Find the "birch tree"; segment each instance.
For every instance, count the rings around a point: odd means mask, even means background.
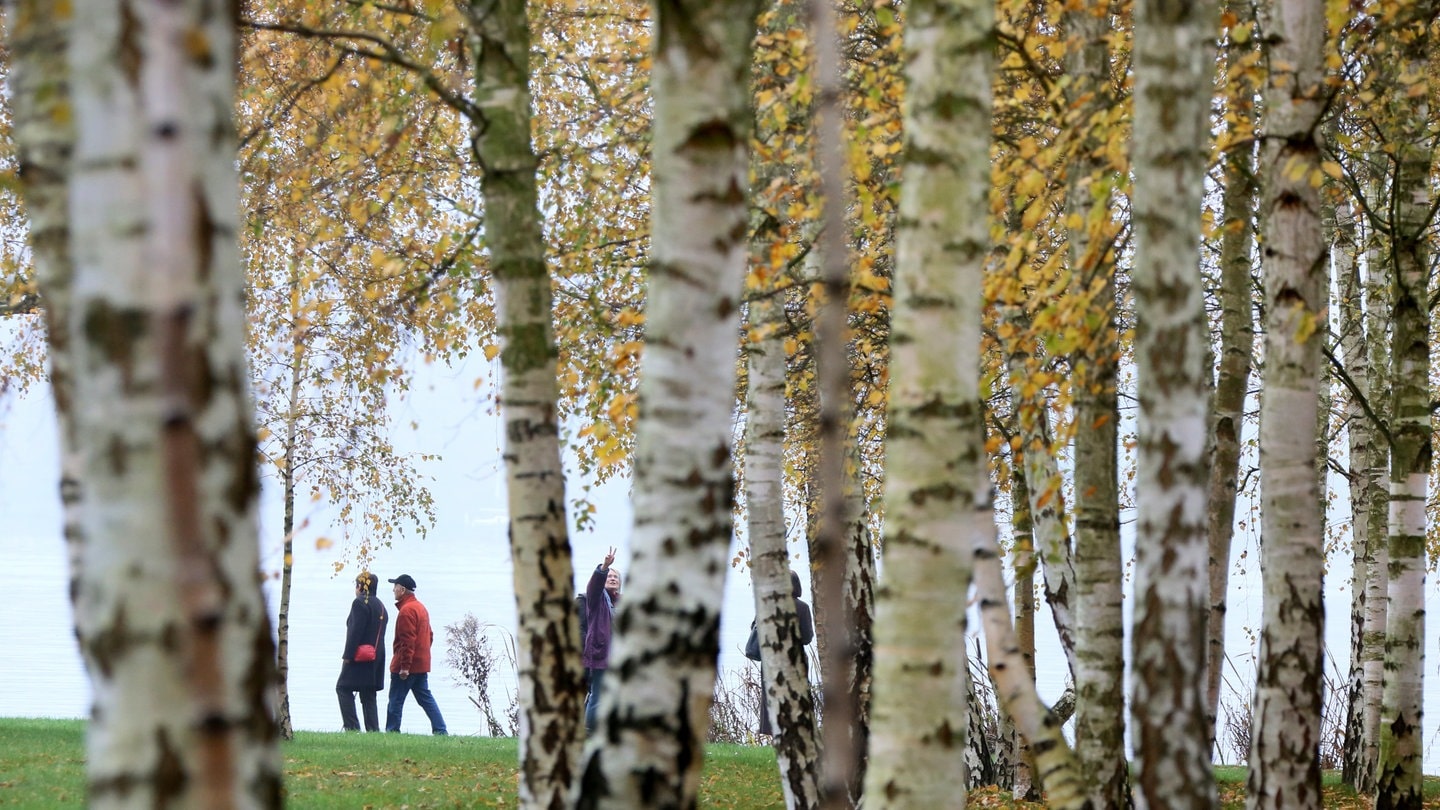
[[[1225,659],[1224,638],[1231,551],[1233,537],[1244,408],[1249,391],[1254,339],[1252,292],[1252,254],[1254,246],[1254,98],[1256,89],[1250,79],[1258,52],[1254,48],[1252,3],[1247,0],[1234,0],[1225,4],[1226,37],[1222,73],[1225,128],[1219,138],[1222,185],[1219,246],[1220,298],[1220,329],[1217,368],[1210,427],[1213,443],[1208,485],[1209,603],[1207,634],[1207,708],[1213,724],[1218,714],[1220,689]]]
[[[745,431],[745,495],[755,600],[755,619],[761,647],[764,699],[775,731],[775,748],[786,805],[788,809],[820,807],[820,747],[805,653],[793,599],[783,505],[783,456],[785,393],[785,337],[782,300],[774,288],[775,275],[760,270],[757,275],[767,276],[748,302],[749,325],[746,352],[748,371],[748,395]]]
[[[1373,551],[1366,542],[1369,532],[1369,515],[1366,503],[1373,494],[1366,490],[1373,429],[1364,410],[1369,401],[1368,362],[1357,228],[1347,200],[1327,207],[1327,229],[1334,234],[1331,252],[1338,298],[1339,326],[1336,342],[1343,364],[1340,375],[1344,387],[1343,414],[1350,463],[1346,475],[1349,490],[1351,538],[1350,658],[1345,684],[1346,719],[1343,749],[1342,776],[1349,785],[1356,786],[1365,770],[1363,733],[1364,635],[1366,608],[1366,585],[1374,562]]]
[[[1328,293],[1329,240],[1322,230],[1320,188],[1323,177],[1319,133],[1323,108],[1325,18],[1321,8],[1301,0],[1275,0],[1260,7],[1269,60],[1264,96],[1263,204],[1261,209],[1266,326],[1266,362],[1260,436],[1263,614],[1258,656],[1253,733],[1247,783],[1248,808],[1319,808],[1322,802],[1319,755],[1322,695],[1323,591],[1324,544],[1320,477],[1317,473],[1320,407],[1319,373]]]
[[[1209,605],[1206,526],[1206,349],[1208,341],[1199,268],[1201,198],[1209,129],[1207,125],[1215,20],[1211,3],[1141,0],[1135,5],[1134,220],[1135,234],[1134,284],[1137,322],[1135,350],[1139,391],[1136,570],[1132,665],[1132,738],[1138,762],[1136,804],[1143,808],[1211,808],[1218,802],[1211,765],[1204,677],[1206,612]]]
[[[636,442],[630,584],[616,619],[617,631],[600,705],[600,727],[586,748],[579,804],[585,808],[694,807],[714,685],[722,588],[732,524],[732,465],[730,445],[740,301],[746,262],[746,177],[750,111],[747,75],[759,6],[754,0],[683,0],[654,7],[652,255],[647,304],[647,346],[642,362]]]
[[[975,535],[975,581],[986,645],[988,666],[1002,708],[1025,738],[1035,758],[1037,773],[1049,808],[1093,808],[1081,768],[1061,730],[1062,723],[1040,700],[1035,689],[1034,675],[1022,653],[1016,630],[1011,624],[1005,591],[1002,560],[993,534],[987,535],[982,527]]]
[[[1371,395],[1369,399],[1372,431],[1367,444],[1363,475],[1368,496],[1362,503],[1366,514],[1363,540],[1369,562],[1363,587],[1365,592],[1365,610],[1361,649],[1362,674],[1361,703],[1361,763],[1355,778],[1354,787],[1367,793],[1375,790],[1379,751],[1380,719],[1383,689],[1388,608],[1389,567],[1388,534],[1389,492],[1386,484],[1389,468],[1388,430],[1390,409],[1389,397]],[[1364,351],[1368,357],[1367,387],[1370,392],[1381,392],[1388,383],[1389,359],[1387,324],[1392,270],[1380,257],[1380,238],[1370,228],[1367,288],[1365,308],[1366,332]]]
[[[1387,134],[1395,155],[1390,204],[1391,250],[1395,266],[1390,304],[1392,389],[1389,537],[1389,603],[1376,801],[1376,808],[1417,808],[1421,806],[1423,650],[1428,482],[1432,464],[1429,364],[1431,258],[1427,232],[1434,218],[1431,182],[1436,137],[1429,116],[1435,89],[1430,83],[1432,30],[1440,4],[1429,2],[1397,12],[1391,52],[1383,54],[1390,80],[1386,112],[1394,127]]]
[[[857,422],[848,325],[851,301],[848,174],[844,136],[846,112],[837,14],[833,0],[810,0],[808,9],[814,39],[815,113],[812,118],[815,159],[823,208],[816,245],[822,298],[815,307],[816,381],[819,392],[818,433],[820,510],[816,526],[814,569],[824,573],[814,581],[824,588],[813,593],[830,621],[822,671],[825,713],[821,797],[824,806],[837,810],[851,806],[858,798],[867,766],[868,712],[866,704],[873,663],[873,555],[865,521],[859,473],[860,452],[851,439]]]
[[[144,804],[202,808],[281,806],[280,765],[273,717],[274,649],[258,579],[255,438],[245,386],[243,278],[236,239],[238,215],[233,116],[234,17],[227,4],[202,0],[175,3],[118,1],[90,3],[75,19],[69,54],[77,137],[70,201],[73,311],[64,345],[51,348],[73,357],[76,449],[86,506],[80,520],[84,540],[76,555],[76,623],[96,702],[88,733],[89,805],[102,808]]]
[[[1388,477],[1389,463],[1388,442],[1372,437],[1369,446],[1366,489],[1371,493],[1367,506],[1365,546],[1370,560],[1365,584],[1365,615],[1362,642],[1362,766],[1356,778],[1356,788],[1368,793],[1375,789],[1379,758],[1379,742],[1388,618],[1389,561],[1388,530],[1389,492],[1385,484]],[[1385,329],[1379,325],[1386,317],[1372,311],[1386,308],[1384,296],[1374,295],[1371,300],[1376,302],[1367,316],[1372,325],[1367,341],[1371,358],[1370,389],[1377,392],[1388,375],[1388,351],[1385,347]]]
[[[965,791],[953,778],[964,768],[968,718],[964,664],[965,605],[958,592],[969,582],[975,535],[991,517],[979,395],[980,290],[989,243],[988,219],[975,213],[988,210],[993,5],[982,0],[919,0],[908,7],[905,47],[908,84],[905,105],[906,164],[901,191],[892,324],[883,577],[878,588],[875,634],[875,679],[866,802],[877,808],[964,807]]]
[[[510,543],[519,627],[520,807],[547,808],[572,806],[578,779],[583,706],[578,627],[570,593],[573,574],[566,520],[564,476],[558,430],[557,351],[552,323],[552,296],[538,196],[538,161],[531,143],[530,42],[525,0],[474,0],[468,5],[476,79],[475,103],[480,117],[471,141],[481,173],[491,270],[496,281],[503,376],[501,391]]]
[[[1108,2],[1067,8],[1063,20],[1067,36],[1074,43],[1066,58],[1067,73],[1076,79],[1066,87],[1068,124],[1078,130],[1070,161],[1067,201],[1072,289],[1084,308],[1083,342],[1072,355],[1074,420],[1074,547],[1076,624],[1076,752],[1091,786],[1090,798],[1100,807],[1120,807],[1128,804],[1128,766],[1125,758],[1123,572],[1120,542],[1119,470],[1117,460],[1119,337],[1115,327],[1115,254],[1111,240],[1111,187],[1097,142],[1105,131],[1096,122],[1110,116],[1117,103],[1110,82],[1111,56],[1108,44],[1112,11]]]

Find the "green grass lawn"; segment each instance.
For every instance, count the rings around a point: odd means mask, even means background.
[[[360,810],[364,808],[514,808],[517,789],[517,747],[515,739],[455,736],[442,738],[407,734],[353,734],[301,732],[282,746],[287,806],[304,810]],[[0,719],[0,808],[47,810],[85,807],[83,720]],[[772,748],[713,744],[707,748],[701,788],[701,805],[710,808],[754,808],[758,810],[783,810],[784,804]]]
[[[304,810],[383,808],[509,808],[515,806],[517,753],[514,739],[302,732],[283,746],[287,806]],[[84,807],[83,720],[0,719],[0,807],[52,810]],[[772,748],[715,744],[707,747],[700,797],[701,807],[747,810],[781,810],[784,806]],[[1218,766],[1216,773],[1223,808],[1243,808],[1246,769],[1238,766]],[[1340,784],[1337,773],[1325,773],[1326,808],[1367,808],[1371,805]],[[969,807],[1043,807],[1011,801],[1005,792],[987,789],[971,793]],[[1425,777],[1426,807],[1440,808],[1440,778]]]

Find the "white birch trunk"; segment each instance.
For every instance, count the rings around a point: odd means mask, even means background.
[[[847,522],[844,602],[850,636],[851,656],[848,668],[851,711],[847,796],[860,796],[868,762],[868,746],[874,663],[873,639],[875,615],[875,590],[878,577],[875,546],[869,526],[858,446],[859,439],[852,430],[848,447],[845,518]],[[833,769],[835,780],[827,783],[831,788],[830,796],[836,796],[843,763],[836,763]]]
[[[907,161],[899,205],[888,426],[884,572],[877,594],[874,700],[865,800],[869,808],[963,808],[966,790],[954,780],[964,766],[968,718],[964,667],[965,599],[975,535],[991,520],[979,396],[981,280],[989,243],[988,211],[993,4],[977,0],[919,0],[908,7],[905,53],[909,83],[904,108]]]
[[[989,672],[996,686],[996,694],[1001,707],[1028,742],[1048,808],[1091,808],[1086,779],[1062,732],[1061,724],[1039,699],[1033,673],[1017,642],[1011,623],[999,547],[994,540],[993,520],[988,534],[983,526],[972,534],[975,542],[975,584],[985,638]]]
[[[1115,254],[1104,235],[1109,217],[1110,194],[1092,200],[1092,189],[1104,171],[1097,153],[1097,136],[1086,132],[1071,151],[1066,205],[1070,220],[1080,223],[1068,232],[1073,294],[1083,302],[1087,331],[1082,349],[1074,354],[1074,511],[1075,623],[1076,752],[1091,786],[1091,797],[1098,806],[1123,807],[1128,795],[1128,766],[1125,755],[1123,590],[1124,562],[1121,557],[1117,445],[1118,407],[1116,393],[1120,345],[1114,325],[1115,297]],[[1067,38],[1075,44],[1067,56],[1067,72],[1076,80],[1067,89],[1067,103],[1088,114],[1114,103],[1110,86],[1109,7],[1102,3],[1073,8],[1063,15]],[[1077,115],[1081,126],[1090,126],[1091,114]]]
[[[1332,256],[1339,298],[1338,307],[1340,315],[1339,350],[1344,366],[1344,421],[1348,443],[1349,468],[1346,475],[1349,493],[1351,525],[1350,630],[1350,660],[1344,688],[1346,713],[1342,768],[1342,778],[1353,787],[1359,785],[1366,767],[1364,761],[1364,633],[1367,610],[1366,587],[1374,561],[1372,551],[1366,541],[1369,533],[1368,499],[1373,495],[1367,490],[1373,432],[1366,409],[1369,405],[1369,356],[1366,346],[1364,306],[1354,217],[1347,203],[1330,207],[1329,219],[1334,233]]]
[[[1382,705],[1376,809],[1421,807],[1423,648],[1428,480],[1432,463],[1432,425],[1428,376],[1430,255],[1424,232],[1430,221],[1432,200],[1429,178],[1433,156],[1427,141],[1413,134],[1428,121],[1428,105],[1419,97],[1394,101],[1413,117],[1400,128],[1395,182],[1392,256],[1396,264],[1391,305],[1392,350],[1391,363],[1393,401],[1388,537],[1390,574],[1385,671]],[[1408,67],[1428,67],[1418,57]]]
[[[733,494],[731,440],[740,298],[746,266],[746,193],[750,55],[758,5],[750,0],[673,0],[655,7],[652,254],[635,455],[634,519],[627,593],[616,616],[616,632],[599,710],[599,728],[586,749],[580,801],[582,808],[694,807],[696,801],[715,678],[721,598],[732,525]]]
[[[1132,664],[1131,737],[1137,758],[1135,803],[1142,808],[1212,808],[1218,801],[1211,764],[1204,676],[1206,619],[1209,603],[1206,516],[1207,368],[1204,360],[1209,339],[1199,266],[1200,214],[1208,130],[1212,61],[1210,43],[1216,29],[1212,3],[1141,0],[1135,8],[1135,94],[1133,215],[1135,232],[1136,359],[1139,391],[1136,568]]]
[[[75,278],[69,350],[74,352],[76,434],[85,499],[76,593],[76,620],[95,699],[87,746],[90,807],[256,808],[281,806],[280,767],[274,719],[274,648],[258,578],[256,453],[244,358],[243,275],[236,241],[238,213],[233,115],[235,32],[232,5],[204,0],[95,0],[76,18],[69,53],[78,138],[70,203]]]
[[[1389,580],[1388,520],[1389,504],[1388,474],[1390,457],[1388,444],[1372,431],[1364,474],[1368,493],[1365,543],[1367,557],[1371,560],[1365,583],[1365,614],[1362,644],[1362,722],[1363,756],[1356,782],[1357,789],[1369,794],[1375,790],[1379,758],[1379,729],[1383,691]],[[1388,319],[1392,270],[1380,256],[1378,234],[1371,233],[1368,267],[1366,314],[1366,350],[1369,357],[1369,390],[1377,393],[1389,387]],[[1370,397],[1371,409],[1376,412],[1372,425],[1388,423],[1390,409],[1389,396]]]
[[[1330,206],[1328,223],[1334,234],[1331,253],[1338,292],[1340,326],[1337,338],[1338,353],[1344,365],[1344,382],[1355,389],[1344,391],[1343,408],[1349,465],[1346,475],[1350,506],[1351,547],[1350,606],[1350,658],[1344,686],[1346,713],[1343,749],[1342,778],[1353,786],[1357,778],[1363,749],[1363,709],[1361,703],[1363,684],[1363,638],[1365,611],[1365,584],[1371,562],[1364,541],[1368,526],[1368,513],[1364,505],[1365,468],[1368,463],[1369,426],[1362,401],[1369,399],[1366,377],[1368,358],[1363,348],[1365,342],[1359,266],[1355,259],[1354,224],[1347,207]]]
[[[1043,397],[1034,402],[1023,402],[1019,394],[1029,377],[1029,353],[1023,345],[1011,349],[1007,364],[1023,450],[1021,456],[1033,529],[1035,553],[1040,561],[1044,591],[1072,679],[1078,667],[1075,657],[1076,620],[1073,602],[1076,590],[1074,565],[1064,516],[1065,506],[1061,473],[1052,452],[1052,439],[1047,427],[1048,406]],[[1019,307],[1010,307],[1005,316],[1015,322],[1018,334],[1029,331]]]
[[[1011,491],[1012,509],[1010,553],[1012,558],[1013,582],[1010,587],[1013,612],[1014,647],[1024,666],[1023,676],[1033,689],[1035,682],[1035,573],[1038,559],[1034,551],[1033,523],[1029,506],[1028,484],[1022,470],[1013,470],[1011,477]],[[1008,713],[1003,713],[1002,737],[1014,751],[1011,796],[1017,800],[1036,801],[1040,800],[1040,788],[1034,768],[1035,762],[1028,737],[1021,733]],[[993,664],[995,657],[993,653],[987,657]],[[977,569],[980,564],[977,551]]]
[[[291,740],[294,734],[289,705],[289,638],[291,597],[293,578],[296,484],[296,470],[300,461],[297,444],[299,423],[301,416],[300,396],[302,383],[308,368],[306,344],[298,332],[291,341],[290,370],[284,445],[284,464],[282,472],[283,531],[280,595],[276,621],[276,654],[277,678],[276,720],[282,739]],[[292,292],[291,323],[298,323],[298,271],[292,264],[291,286]]]
[[[1249,391],[1254,349],[1252,255],[1255,242],[1252,223],[1255,205],[1253,144],[1249,136],[1255,116],[1253,84],[1237,63],[1254,45],[1252,39],[1241,45],[1230,39],[1225,52],[1224,94],[1227,116],[1233,118],[1231,134],[1235,140],[1221,157],[1223,184],[1220,247],[1220,344],[1211,423],[1213,445],[1208,487],[1209,605],[1207,632],[1207,705],[1213,735],[1225,660],[1225,627],[1230,561],[1234,527],[1244,405]],[[1232,0],[1225,5],[1238,26],[1254,20],[1251,0]]]
[[[1362,749],[1361,766],[1355,778],[1356,790],[1373,794],[1380,757],[1380,711],[1385,675],[1385,626],[1390,605],[1390,487],[1385,486],[1390,468],[1390,445],[1378,436],[1377,424],[1387,424],[1390,417],[1390,398],[1377,393],[1390,388],[1390,351],[1387,347],[1391,275],[1375,249],[1371,254],[1365,304],[1365,351],[1369,357],[1368,390],[1377,394],[1368,399],[1374,413],[1365,458],[1364,479],[1365,551],[1369,564],[1365,573],[1365,625],[1361,640],[1361,695]]]
[[[786,360],[784,351],[783,312],[777,297],[764,289],[749,302],[750,338],[747,353],[749,374],[745,449],[746,504],[757,627],[761,646],[764,696],[775,733],[775,748],[787,809],[820,807],[820,752],[805,649],[801,643],[792,590],[783,505],[783,456]]]
[[[1323,104],[1323,51],[1325,28],[1323,9],[1303,0],[1273,0],[1260,6],[1271,64],[1265,91],[1264,199],[1262,206],[1266,316],[1266,363],[1260,434],[1263,614],[1258,657],[1247,801],[1249,809],[1319,808],[1322,800],[1319,755],[1323,676],[1322,665],[1324,545],[1320,477],[1317,473],[1320,407],[1320,364],[1328,290],[1329,241],[1322,229],[1318,178],[1322,177],[1318,132]]]
[[[571,594],[573,572],[566,518],[564,475],[558,427],[557,349],[552,321],[552,291],[538,202],[538,162],[531,143],[530,42],[525,0],[472,1],[469,8],[476,73],[476,106],[484,120],[472,137],[475,153],[484,170],[481,179],[492,271],[496,281],[502,370],[500,401],[505,427],[504,457],[517,618],[520,774],[519,807],[534,809],[573,806],[578,785],[584,696],[577,621]]]

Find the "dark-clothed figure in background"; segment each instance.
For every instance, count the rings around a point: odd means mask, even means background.
[[[346,637],[342,658],[342,668],[336,686],[342,718],[343,728],[347,731],[359,731],[361,727],[355,708],[355,695],[359,695],[364,721],[364,727],[367,732],[380,732],[376,695],[384,688],[385,670],[385,629],[388,618],[388,612],[376,591],[380,579],[375,574],[365,573],[358,576],[355,582],[355,594],[346,623]],[[355,660],[357,648],[364,644],[374,645],[376,655],[372,661],[361,662]]]
[[[801,580],[797,572],[791,570],[792,590],[800,633],[800,643],[802,647],[811,643],[814,637],[814,628],[812,612],[808,604],[800,599],[802,592]],[[759,733],[765,735],[774,735],[773,723],[770,713],[767,700],[762,699]],[[762,665],[761,672],[761,684],[767,683]]]
[[[433,633],[428,612],[415,596],[416,582],[409,574],[403,574],[387,581],[393,584],[397,610],[395,622],[393,658],[390,665],[391,681],[387,711],[386,732],[399,732],[406,696],[413,692],[417,702],[430,720],[433,735],[444,735],[448,733],[442,714],[428,686],[428,674],[431,668],[431,648],[433,641]]]
[[[582,664],[588,672],[589,690],[585,708],[585,724],[587,733],[594,732],[601,686],[607,665],[612,637],[612,623],[614,611],[620,598],[621,579],[618,571],[610,567],[614,560],[615,550],[612,546],[604,559],[591,575],[586,590],[586,603],[587,625],[582,651]]]

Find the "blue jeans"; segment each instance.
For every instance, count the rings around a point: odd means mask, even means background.
[[[417,702],[430,720],[433,735],[444,735],[448,733],[438,705],[428,687],[428,673],[412,673],[406,678],[401,678],[397,675],[392,675],[390,684],[386,723],[386,732],[399,732],[405,700],[408,694],[413,692]]]
[[[587,670],[589,677],[589,691],[585,706],[585,726],[587,734],[593,733],[597,725],[597,712],[603,678],[606,670],[601,668]]]

